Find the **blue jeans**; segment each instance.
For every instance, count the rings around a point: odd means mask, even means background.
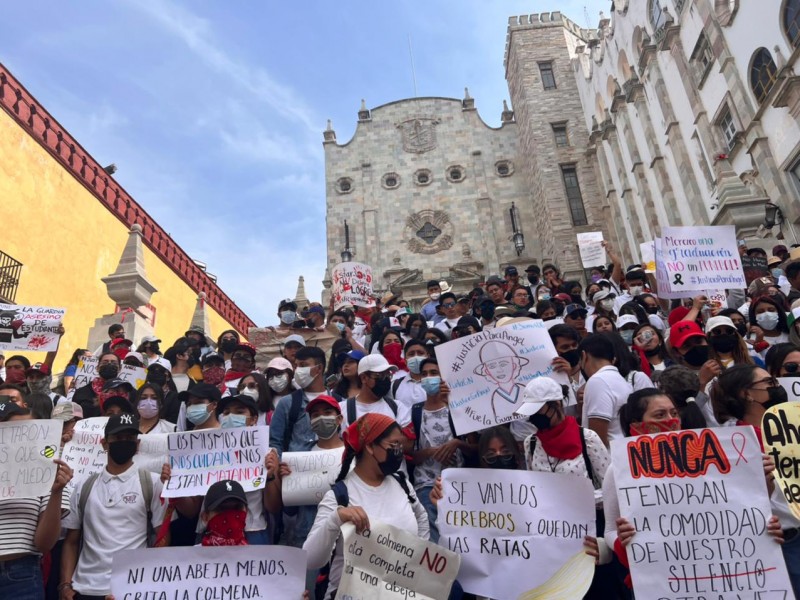
[[[800,599],[800,533],[797,533],[791,540],[784,542],[781,547],[786,564],[789,577],[793,587],[795,595]]]
[[[438,543],[440,535],[436,525],[437,513],[438,515],[437,508],[430,500],[430,493],[432,489],[432,486],[425,486],[416,490],[417,498],[425,509],[428,517],[430,532],[430,542]]]
[[[270,545],[271,543],[269,534],[267,529],[257,531],[246,531],[245,536],[249,545]]]
[[[0,561],[0,598],[12,598],[16,600],[44,600],[44,584],[39,555],[31,555],[7,561]]]

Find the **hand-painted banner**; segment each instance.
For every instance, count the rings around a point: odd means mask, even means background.
[[[76,483],[88,475],[102,472],[107,463],[107,452],[103,449],[101,441],[104,437],[104,430],[109,417],[93,417],[76,421],[71,440],[64,445],[61,457],[73,470],[73,479],[71,484]],[[155,473],[161,473],[163,465],[168,462],[167,433],[149,434],[139,436],[139,448],[133,460],[137,467]]]
[[[769,408],[762,417],[762,436],[765,452],[772,457],[775,464],[775,483],[780,489],[786,499],[788,505],[796,517],[800,520],[800,405],[796,402],[788,402]]]
[[[238,481],[246,491],[262,490],[266,484],[265,458],[269,449],[269,428],[265,426],[202,430],[168,434],[168,445],[171,476],[164,486],[162,497],[167,498],[204,495],[210,485],[218,481],[228,479]]]
[[[376,306],[372,282],[372,269],[369,265],[353,262],[346,262],[337,264],[331,271],[332,283],[332,293],[334,304],[334,309],[338,310],[342,306],[349,305],[355,307],[372,307]]]
[[[645,271],[648,273],[653,273],[656,271],[655,252],[655,244],[653,240],[649,242],[645,242],[640,244],[641,263],[645,265]]]
[[[677,284],[674,289],[671,284],[670,275],[667,265],[667,256],[663,248],[662,242],[661,238],[656,238],[653,243],[654,251],[655,269],[658,297],[669,299],[692,298],[698,294],[691,290],[685,290]]]
[[[75,390],[88,384],[98,376],[97,369],[99,361],[99,357],[93,356],[88,356],[80,358],[77,368],[76,373],[67,397],[71,400]],[[130,383],[137,389],[143,385],[146,379],[146,370],[143,368],[123,364],[117,377]]]
[[[591,481],[584,477],[546,472],[450,468],[442,471],[443,499],[439,501],[437,525],[441,534],[439,544],[461,555],[461,567],[458,580],[466,592],[493,598],[582,598],[589,588],[594,574],[594,559],[585,554],[584,538],[596,534],[594,491]]]
[[[672,291],[691,291],[702,292],[710,290],[731,289],[743,289],[747,286],[737,245],[734,226],[665,227],[662,230],[661,247],[664,257],[664,262]]]
[[[626,548],[635,590],[645,590],[648,598],[713,598],[717,600],[731,600],[743,598],[792,597],[791,585],[780,546],[767,532],[767,524],[772,512],[766,486],[760,446],[752,427],[722,427],[645,435],[611,441],[611,454],[621,516],[631,523],[637,531]]]
[[[287,546],[252,545],[248,546],[208,546],[161,548],[131,550],[114,554],[111,572],[111,593],[116,599],[180,600],[197,599],[220,600],[271,598],[293,600],[301,600],[305,587],[307,555],[303,550]]]
[[[9,350],[38,351],[48,352],[57,350],[60,337],[58,330],[62,323],[66,309],[31,306],[0,304],[0,349]]]
[[[607,260],[605,248],[602,246],[603,238],[602,230],[597,232],[593,232],[577,233],[577,240],[582,264],[585,269],[605,265]]]
[[[304,338],[306,347],[318,347],[327,353],[337,339],[341,339],[341,334],[334,323],[329,323],[324,330],[319,331],[315,329],[303,328],[298,329],[266,327],[258,328],[254,327],[249,329],[248,338],[256,348],[256,364],[259,369],[266,370],[268,363],[274,358],[282,356],[285,338],[291,335],[299,335]]]
[[[766,257],[758,256],[746,256],[741,257],[742,266],[746,282],[748,285],[754,280],[761,277],[766,277],[770,276],[770,271]]]
[[[0,423],[0,499],[41,497],[49,494],[56,476],[57,466],[52,460],[58,457],[63,422],[57,420],[20,420]]]
[[[344,568],[336,597],[351,600],[405,600],[409,598],[420,600],[433,600],[446,599],[459,570],[460,555],[408,532],[383,523],[370,523],[371,528],[359,534],[351,523],[345,523],[342,527],[344,555]]]
[[[789,402],[800,402],[800,377],[782,377],[777,380],[786,391]]]
[[[518,419],[513,413],[522,404],[522,392],[527,382],[539,376],[547,376],[563,384],[568,382],[567,377],[553,370],[552,361],[557,355],[546,326],[542,320],[528,320],[497,328],[490,329],[437,346],[435,350],[442,376],[451,390],[449,406],[457,434],[461,435]]]
[[[291,470],[291,474],[282,478],[282,500],[284,505],[291,506],[317,505],[333,483],[340,471],[342,462],[343,448],[338,449],[303,452],[284,452],[281,457],[282,462],[287,463]]]

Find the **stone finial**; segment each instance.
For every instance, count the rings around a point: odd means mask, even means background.
[[[514,111],[509,109],[508,105],[506,100],[504,98],[503,103],[503,110],[501,114],[501,122],[505,123],[509,123],[514,121]]]
[[[466,243],[462,245],[461,255],[462,254],[463,259],[467,260],[471,258],[471,250],[470,245]]]
[[[299,310],[309,305],[309,299],[307,298],[304,283],[304,277],[301,275],[298,280],[298,284],[295,296],[294,301],[297,305]]]
[[[101,280],[105,283],[109,297],[122,309],[130,308],[135,310],[149,303],[152,295],[157,290],[147,278],[145,269],[142,236],[142,227],[138,224],[134,224],[131,229],[116,270]]]
[[[475,106],[474,99],[470,96],[469,91],[466,86],[464,89],[464,98],[462,101],[462,110],[474,110]]]
[[[371,121],[371,114],[370,110],[366,107],[365,99],[361,99],[361,105],[360,109],[358,113],[358,121]]]
[[[327,121],[327,127],[324,133],[324,143],[336,143],[336,135],[334,130],[332,126],[332,122],[329,118]]]
[[[195,308],[190,323],[190,327],[201,327],[205,333],[206,339],[209,344],[214,348],[214,340],[209,336],[210,330],[210,322],[207,308],[205,292],[201,292],[197,295]]]

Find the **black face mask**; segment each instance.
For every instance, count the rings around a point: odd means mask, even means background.
[[[728,353],[733,351],[739,344],[739,338],[738,334],[723,334],[709,337],[709,343],[714,349],[716,351],[720,353]]]
[[[539,283],[539,276],[535,275],[527,275],[527,279],[530,284],[535,285]]]
[[[121,440],[108,443],[108,454],[114,463],[118,465],[125,465],[131,460],[136,453],[137,449],[137,441],[133,440]]]
[[[744,338],[747,334],[747,327],[746,323],[736,323],[735,327],[738,333]]]
[[[578,304],[582,306],[585,306],[584,300],[580,294],[571,294],[570,296],[572,300],[573,303]]]
[[[659,306],[647,306],[649,307],[645,307],[645,309],[646,313],[650,315],[654,315],[658,314],[659,310]]]
[[[114,364],[107,364],[99,367],[98,369],[98,373],[101,378],[107,381],[115,378],[119,371],[119,367]]]
[[[708,353],[709,349],[708,346],[695,346],[682,356],[684,360],[688,365],[695,367],[701,367],[708,359]]]
[[[226,339],[221,342],[219,347],[222,352],[229,354],[233,353],[237,346],[238,346],[238,342],[234,339]]]
[[[580,361],[580,351],[576,348],[577,349],[570,350],[560,354],[561,357],[568,361],[572,368],[576,367]]]
[[[549,429],[551,426],[551,422],[550,417],[545,414],[539,413],[535,413],[529,417],[529,422],[536,427],[538,431]]]
[[[494,304],[487,304],[489,303],[480,305],[480,313],[482,318],[488,321],[490,321],[494,318],[495,308]]]
[[[484,459],[489,468],[493,469],[508,470],[513,470],[518,468],[516,457],[513,455],[500,455],[488,460]]]
[[[147,377],[147,381],[153,383],[157,385],[162,386],[166,383],[167,379],[166,373],[158,373],[154,372],[152,373],[148,373]]]
[[[768,401],[761,405],[766,409],[781,404],[786,403],[788,399],[786,390],[780,386],[767,388],[768,396]]]
[[[651,357],[659,355],[662,349],[660,345],[654,348],[649,350],[645,350],[644,352],[646,357]]]
[[[391,385],[391,380],[388,378],[384,378],[375,382],[372,391],[375,396],[379,398],[383,398],[389,392]]]
[[[386,451],[386,458],[384,461],[377,463],[383,475],[388,476],[398,471],[404,459],[404,457],[402,449],[390,449]]]

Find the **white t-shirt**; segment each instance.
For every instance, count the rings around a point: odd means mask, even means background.
[[[385,477],[382,483],[376,487],[370,486],[358,477],[355,471],[351,471],[344,480],[346,484],[349,498],[349,506],[360,506],[365,510],[371,522],[378,522],[388,524],[416,535],[425,540],[429,540],[429,526],[425,509],[418,500],[412,505],[401,486],[393,477]],[[342,571],[343,554],[340,530],[342,522],[338,514],[338,506],[333,490],[327,492],[318,507],[315,521],[303,546],[308,554],[308,570],[319,569],[329,561],[334,551],[330,572],[330,583],[325,598],[329,599],[338,586]],[[415,498],[415,493],[409,483],[410,494]]]
[[[624,437],[619,420],[619,410],[626,402],[628,397],[633,391],[633,387],[620,374],[616,367],[608,365],[600,369],[588,379],[584,389],[584,401],[582,413],[582,423],[586,428],[590,418],[599,418],[609,421],[608,440],[618,439]]]
[[[185,373],[172,373],[172,379],[176,387],[178,393],[184,392],[188,389],[190,381],[190,377]]]
[[[110,583],[113,554],[120,552],[122,557],[127,550],[146,548],[148,529],[146,523],[147,510],[137,468],[133,465],[120,475],[113,475],[104,469],[93,485],[85,509],[85,514],[81,515],[79,510],[83,481],[77,483],[70,499],[70,512],[62,523],[66,529],[82,529],[83,543],[73,578],[73,588],[81,594],[103,596],[111,593]],[[167,503],[161,501],[162,485],[159,475],[150,473],[153,483],[153,494],[150,510],[152,514],[152,525],[157,531],[164,519]]]
[[[411,421],[411,411],[409,407],[401,403],[397,403],[397,415],[395,415],[388,403],[383,398],[373,403],[364,403],[356,399],[356,420],[365,414],[372,413],[382,414],[390,417],[395,420],[403,428],[407,426]],[[347,400],[340,402],[340,407],[343,417],[341,431],[344,432],[350,424],[347,413]]]
[[[410,409],[415,404],[426,401],[427,395],[423,389],[420,382],[414,380],[411,376],[407,374],[398,385],[397,390],[394,396],[395,400],[398,405],[402,405]]]
[[[456,327],[461,317],[458,317],[454,319],[445,319],[436,324],[435,328],[443,332],[448,339],[450,339],[452,334],[452,329]]]
[[[166,420],[160,419],[154,426],[151,430],[148,431],[144,434],[168,433],[172,433],[176,431],[176,425]]]

